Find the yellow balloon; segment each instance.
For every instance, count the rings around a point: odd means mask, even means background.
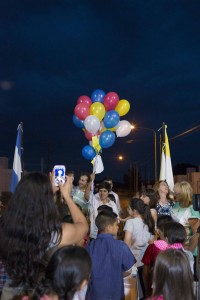
[[[103,104],[99,102],[94,102],[90,107],[90,115],[93,115],[97,117],[100,121],[104,118],[106,110],[105,112],[105,108]]]
[[[116,127],[111,128],[107,128],[103,127],[101,131],[101,133],[107,130],[114,131],[112,132],[116,131]]]
[[[119,114],[119,116],[123,116],[127,114],[130,109],[130,105],[129,101],[128,101],[124,99],[120,100],[115,108],[115,112],[116,110]]]
[[[109,128],[107,129],[114,132],[115,130],[116,132],[116,127],[112,127],[114,128]]]

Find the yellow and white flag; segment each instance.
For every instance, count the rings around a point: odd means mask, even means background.
[[[170,152],[169,143],[167,133],[167,129],[166,131],[167,126],[165,124],[165,141],[163,144],[161,161],[160,176],[159,180],[166,180],[167,184],[168,183],[170,190],[173,190],[174,185],[174,181],[172,168]]]

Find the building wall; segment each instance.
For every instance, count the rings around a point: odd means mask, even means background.
[[[187,181],[187,175],[175,175],[174,178],[174,183],[176,183],[182,181]]]
[[[0,192],[6,192],[10,191],[10,185],[12,173],[12,169],[8,169],[8,158],[6,157],[0,157]]]
[[[10,169],[5,169],[0,166],[0,192],[5,192],[10,191],[10,185],[12,173],[12,170]]]
[[[188,173],[187,176],[187,181],[190,182],[191,185],[193,189],[193,193],[196,194],[200,194],[200,172],[191,172],[193,173]]]
[[[8,169],[8,158],[6,157],[0,157],[0,167],[2,167],[2,169]]]

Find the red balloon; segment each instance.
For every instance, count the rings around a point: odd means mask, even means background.
[[[119,97],[117,93],[113,92],[110,92],[106,94],[104,98],[104,104],[106,111],[109,111],[115,109],[115,108],[117,105],[119,101]]]
[[[85,120],[85,119],[89,114],[90,113],[90,109],[88,105],[84,103],[79,103],[81,104],[78,104],[75,106],[74,113],[80,120]]]
[[[90,141],[92,141],[92,137],[95,136],[101,135],[100,134],[99,130],[96,134],[95,132],[95,134],[90,132],[87,130],[85,130],[84,133],[86,138]]]
[[[92,100],[87,96],[85,95],[83,95],[79,97],[77,101],[77,104],[83,103],[88,105],[89,107],[92,103]]]

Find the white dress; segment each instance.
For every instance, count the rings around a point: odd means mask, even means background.
[[[132,239],[131,243],[130,248],[135,257],[137,261],[138,262],[134,265],[137,267],[144,265],[141,261],[143,257],[145,251],[148,245],[149,240],[153,239],[153,235],[149,232],[148,226],[144,223],[142,219],[138,217],[136,217],[126,221],[124,228],[124,231],[129,231],[132,235]]]

